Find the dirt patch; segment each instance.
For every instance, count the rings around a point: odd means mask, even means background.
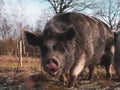
[[[67,85],[63,86],[63,84],[59,82],[59,80],[58,78],[54,78],[45,73],[40,64],[40,62],[38,58],[37,59],[33,58],[30,58],[26,60],[26,58],[22,59],[26,61],[23,61],[23,64],[24,62],[23,67],[20,67],[18,63],[19,60],[13,57],[7,57],[3,56],[3,57],[0,57],[0,90],[2,87],[2,90],[36,90],[68,90]],[[79,76],[78,81],[79,85],[78,88],[73,89],[76,90],[120,90],[120,82],[117,82],[114,80],[109,81],[105,80],[105,71],[103,67],[96,67],[95,70],[95,75],[93,80],[91,81],[87,80],[88,76],[88,69],[86,68],[84,69],[82,74]],[[113,74],[113,78],[115,76],[114,69],[112,69]],[[10,62],[9,60],[10,58]],[[3,59],[4,58],[4,61]]]
[[[1,74],[0,77],[0,84],[4,86],[3,87],[13,86],[22,84],[25,86],[21,86],[25,88],[22,90],[30,90],[28,89],[33,90],[68,90],[67,85],[65,86],[63,86],[63,84],[59,82],[58,78],[54,78],[49,76],[48,74],[44,73],[40,73],[39,71],[35,72],[34,69],[20,68],[16,70],[15,69],[11,70],[13,69],[4,69],[4,71],[8,71],[6,74],[6,72]],[[79,84],[78,88],[75,89],[78,90],[119,90],[120,88],[120,83],[113,80],[109,81],[107,81],[103,79],[97,79],[93,81],[86,80],[85,77],[79,76],[78,82]]]

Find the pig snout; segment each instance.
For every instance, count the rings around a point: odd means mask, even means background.
[[[46,68],[47,66],[48,71],[51,75],[56,76],[59,72],[59,68],[60,70],[59,65],[59,64],[57,60],[53,58],[49,58],[46,63]]]
[[[53,70],[57,69],[58,65],[58,64],[57,60],[56,60],[52,58],[50,58],[49,60],[48,58],[47,65],[46,63],[47,68],[51,70],[51,69],[55,69]]]

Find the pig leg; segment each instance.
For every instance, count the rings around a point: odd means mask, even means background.
[[[101,64],[105,66],[106,74],[106,79],[109,80],[111,79],[111,67],[113,59],[113,54],[110,52],[105,52],[107,53],[103,55]]]
[[[94,68],[93,64],[92,66],[87,67],[89,68],[89,73],[88,80],[94,79],[93,78]]]
[[[77,87],[77,80],[78,76],[83,69],[85,65],[85,54],[83,54],[79,60],[75,62],[70,72],[70,80],[68,84],[68,87],[71,88]]]
[[[120,81],[120,54],[118,53],[116,53],[114,59],[114,65],[116,72],[117,77],[118,75],[118,79],[116,80]]]
[[[65,86],[67,82],[67,79],[65,74],[62,74],[60,77],[60,82],[62,82]]]
[[[115,68],[117,76],[118,76],[117,81],[120,82],[120,67],[119,67],[115,65]]]
[[[74,62],[74,56],[72,56],[68,58],[71,59],[71,62],[66,65],[65,64],[65,68],[62,73],[62,74],[59,79],[61,83],[62,82],[65,86],[68,82],[68,79],[70,74],[70,70]],[[72,60],[73,60],[73,61],[72,62]]]
[[[106,70],[106,74],[107,72],[106,77],[108,80],[111,80],[111,66],[113,62],[114,57],[114,53],[111,52],[110,54],[109,52],[110,56],[108,59],[110,60],[108,60],[109,62],[107,66],[105,66]],[[107,70],[107,68],[108,68],[108,69]]]
[[[118,76],[117,81],[119,81],[120,83],[120,41],[117,41],[117,43],[115,47],[115,52],[114,61],[114,65],[116,72],[117,78]],[[118,40],[119,40],[119,39],[118,38]]]
[[[105,66],[106,74],[106,79],[109,80],[111,79],[111,70],[110,66]]]

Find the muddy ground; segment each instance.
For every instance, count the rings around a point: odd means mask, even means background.
[[[17,60],[13,60],[9,58],[11,57],[8,58],[9,60],[5,60],[7,59],[4,57],[2,58],[0,56],[0,90],[70,90],[67,87],[67,85],[63,86],[63,84],[59,82],[58,77],[54,78],[45,73],[43,69],[40,66],[38,59],[33,61],[32,60],[26,61],[24,59],[24,62],[23,67],[20,67],[16,61]],[[114,68],[112,71],[112,78],[114,78],[110,81],[105,80],[105,72],[104,67],[96,67],[94,75],[94,79],[91,81],[87,80],[88,74],[88,70],[86,67],[83,72],[79,77],[78,80],[79,86],[77,88],[71,89],[74,90],[120,90],[120,82],[117,81],[113,79],[117,77],[116,76],[114,72]],[[10,60],[11,60],[12,61],[8,61]],[[32,66],[31,64],[32,62]],[[3,59],[4,58],[4,61]]]
[[[40,72],[42,71],[36,71],[31,69],[23,68],[11,69],[3,68],[5,69],[0,69],[0,90],[70,90],[67,88],[67,84],[66,86],[63,86],[63,84],[59,82],[58,78],[54,78],[45,73]],[[120,82],[118,82],[114,80],[109,81],[105,80],[104,74],[103,77],[95,78],[91,81],[87,80],[87,76],[84,75],[84,72],[81,76],[80,75],[78,80],[79,86],[77,88],[71,89],[74,90],[120,90]],[[4,71],[6,72],[3,72]]]

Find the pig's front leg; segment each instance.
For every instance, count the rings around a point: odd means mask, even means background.
[[[73,67],[71,69],[70,76],[70,80],[68,84],[68,87],[71,88],[77,87],[78,83],[77,85],[77,80],[78,76],[83,69],[85,65],[85,60],[86,62],[85,57],[86,59],[85,54],[83,54],[81,55],[79,60],[75,61]]]
[[[65,86],[67,82],[67,78],[65,74],[63,74],[61,75],[59,80],[61,81],[59,82],[62,82],[64,86]]]

